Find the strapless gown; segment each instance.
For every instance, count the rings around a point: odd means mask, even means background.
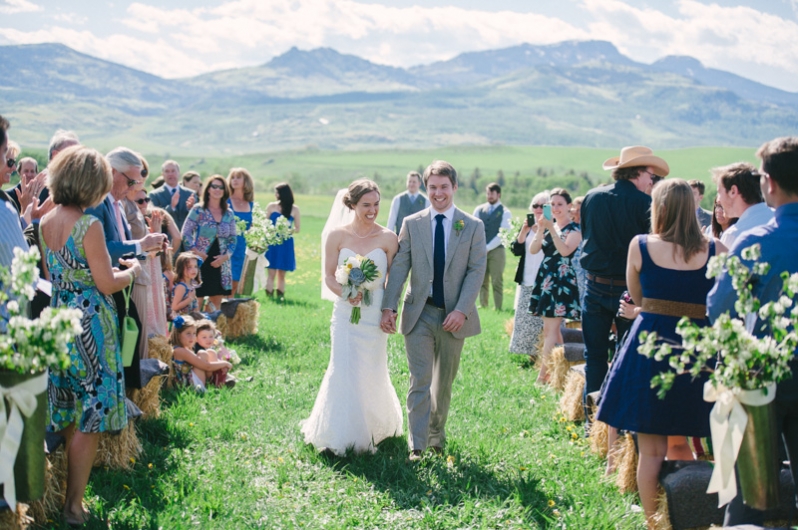
[[[305,441],[320,450],[327,449],[340,456],[350,448],[356,452],[375,452],[377,444],[386,438],[402,435],[403,413],[395,390],[390,380],[387,363],[387,335],[380,329],[381,305],[384,292],[381,287],[374,294],[371,306],[361,305],[361,321],[356,325],[349,322],[352,306],[340,298],[335,301],[331,323],[331,354],[329,364],[309,418],[299,423]],[[387,257],[384,251],[378,248],[365,255],[375,261],[384,279],[387,268]],[[338,265],[342,264],[346,259],[357,254],[345,247],[339,252]]]

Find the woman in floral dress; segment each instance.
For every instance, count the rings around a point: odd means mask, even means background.
[[[569,193],[561,188],[556,188],[550,192],[550,205],[553,219],[540,219],[539,228],[530,246],[530,252],[535,253],[542,249],[544,257],[539,269],[529,306],[530,313],[543,317],[544,327],[544,343],[542,351],[543,362],[538,378],[538,382],[546,382],[548,378],[545,362],[553,348],[563,343],[561,327],[563,318],[580,319],[581,313],[576,275],[570,260],[581,242],[581,233],[578,225],[571,220],[569,206],[572,201]]]

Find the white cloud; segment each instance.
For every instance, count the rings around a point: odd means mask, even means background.
[[[88,18],[84,16],[79,15],[75,13],[57,13],[52,15],[53,19],[60,22],[64,22],[71,25],[84,25],[88,22]]]
[[[0,14],[11,14],[42,11],[42,7],[26,0],[3,0],[0,4]]]

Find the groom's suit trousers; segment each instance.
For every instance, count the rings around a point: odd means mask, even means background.
[[[430,446],[443,447],[445,440],[445,427],[450,405],[452,384],[458,371],[464,338],[457,339],[450,333],[443,330],[442,324],[446,316],[445,310],[427,303],[411,332],[405,335],[405,342],[410,375],[410,386],[407,398],[409,437],[409,444],[412,450],[423,450]]]

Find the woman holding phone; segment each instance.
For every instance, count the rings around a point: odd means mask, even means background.
[[[576,275],[570,260],[581,241],[581,233],[578,225],[571,220],[570,212],[571,196],[567,191],[561,188],[555,188],[550,193],[550,202],[543,207],[543,216],[538,223],[539,227],[529,247],[529,252],[533,254],[542,250],[544,256],[539,269],[529,305],[529,313],[542,317],[544,340],[542,353],[543,362],[537,381],[541,383],[549,381],[545,362],[552,349],[563,342],[562,334],[560,330],[563,318],[580,319],[581,315]]]
[[[531,297],[540,265],[543,259],[543,253],[539,251],[534,254],[529,254],[529,247],[539,227],[539,221],[543,216],[543,206],[549,202],[549,191],[543,191],[534,196],[530,205],[531,213],[527,213],[527,218],[511,248],[512,253],[520,258],[515,277],[515,281],[518,285],[516,291],[514,325],[509,349],[510,353],[529,355],[532,360],[538,355],[538,341],[543,328],[543,322],[541,318],[528,312],[528,303]]]

